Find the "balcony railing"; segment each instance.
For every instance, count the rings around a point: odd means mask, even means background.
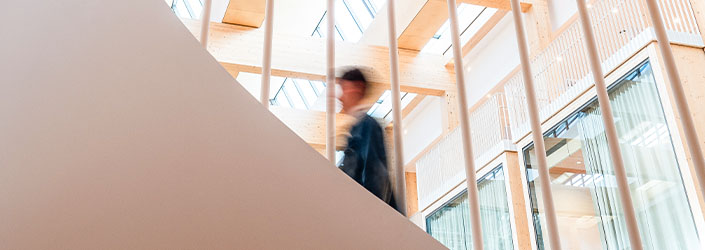
[[[545,49],[532,60],[532,67],[540,112],[540,117],[542,121],[554,114],[592,86],[583,37],[578,22],[573,22]],[[650,42],[655,41],[655,36],[644,0],[606,0],[593,2],[589,11],[596,34],[600,58],[604,72],[610,72]],[[698,29],[693,11],[688,0],[663,0],[661,6],[669,36],[672,43],[696,47],[704,47],[703,41]],[[521,71],[516,71],[507,82],[504,87],[509,108],[510,126],[514,142],[528,134],[530,130]]]
[[[465,179],[464,162],[460,130],[456,128],[442,139],[434,146],[418,161],[416,166],[419,203],[419,208],[424,208],[432,203],[446,192]],[[505,95],[501,93],[496,93],[483,100],[471,113],[470,117],[473,151],[477,167],[483,166],[491,161],[505,150],[514,149],[511,140],[511,136],[508,126],[508,116]]]

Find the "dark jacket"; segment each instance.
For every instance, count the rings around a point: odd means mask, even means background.
[[[377,121],[373,118],[365,114],[351,129],[343,161],[339,168],[373,194],[392,207],[397,210],[392,188],[387,167],[387,157],[384,142],[384,131]]]

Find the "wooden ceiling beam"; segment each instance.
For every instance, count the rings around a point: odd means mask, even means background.
[[[211,28],[208,48],[211,53],[231,74],[235,72],[261,73],[263,37],[263,31],[242,26],[217,23],[212,23]],[[275,33],[273,43],[272,75],[322,81],[325,81],[325,40],[320,38]],[[414,51],[399,50],[399,63],[401,91],[429,95],[440,96],[446,91],[455,89],[454,70],[445,67],[447,60],[439,55],[422,54]],[[337,42],[336,47],[336,66],[340,67],[357,65],[373,69],[374,73],[368,76],[368,81],[373,85],[378,85],[384,88],[390,88],[389,76],[388,48],[341,42]],[[198,34],[200,27],[198,21],[187,19],[182,20],[192,33]]]
[[[507,10],[507,11],[511,10],[511,7],[510,0],[459,0],[460,3],[465,3],[470,4],[503,10]],[[532,5],[531,3],[525,2],[520,2],[521,10],[521,12],[528,12]]]
[[[225,23],[245,26],[259,28],[262,24],[264,20],[265,16],[265,8],[266,0],[230,0],[224,16],[222,22]]]
[[[448,19],[447,1],[443,0],[428,0],[403,32],[399,38],[399,47],[401,48],[418,51],[422,49],[435,34],[438,30]],[[511,9],[509,0],[460,0],[457,4],[464,3],[499,9],[498,13],[503,12],[502,16]],[[533,6],[529,3],[521,2],[522,12],[526,12]]]
[[[447,2],[444,0],[428,0],[399,37],[398,42],[399,49],[400,48],[419,51],[425,46],[438,30],[448,19],[448,13]]]

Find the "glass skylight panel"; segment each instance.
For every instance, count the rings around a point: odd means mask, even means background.
[[[292,108],[290,101],[287,99],[285,94],[283,92],[281,95],[277,95],[273,100],[271,103],[272,105],[284,107],[288,108]]]
[[[283,91],[284,91],[286,95],[292,103],[294,108],[301,109],[308,109],[307,105],[303,99],[303,97],[299,92],[296,87],[291,80],[287,80],[284,84],[282,90]]]
[[[313,33],[312,36],[316,36],[322,38],[326,37],[327,27],[327,19],[325,11],[324,13],[316,28],[315,28]],[[345,40],[341,33],[336,24],[335,31],[337,33],[336,40],[343,41]]]
[[[406,107],[417,95],[416,93],[409,93],[403,94],[405,92],[402,92],[402,94],[403,98],[401,99],[401,103],[402,109]]]
[[[312,85],[313,85],[316,90],[317,95],[324,95],[326,92],[326,86],[324,82],[318,81],[310,81]]]
[[[392,118],[391,114],[392,110],[392,103],[391,92],[387,89],[378,100],[370,109],[367,114],[375,118],[384,119],[391,122]],[[410,101],[416,96],[416,94],[404,92],[400,92],[401,98],[402,109],[407,106]]]
[[[315,91],[314,88],[311,83],[307,80],[296,79],[292,79],[292,80],[298,89],[302,94],[309,108],[313,105],[318,98],[318,96]]]
[[[171,6],[172,10],[180,17],[184,18],[199,19],[203,10],[203,5],[202,0],[173,0]]]
[[[463,44],[469,40],[472,36],[494,13],[497,10],[481,6],[462,3],[457,7],[459,26],[461,30],[461,44]],[[450,29],[450,25],[449,20],[447,20],[424,47],[421,51],[425,53],[444,54],[448,52],[451,46]]]
[[[379,10],[382,6],[386,4],[386,0],[365,0],[365,3],[367,3],[371,5],[370,7],[372,7],[374,12],[379,11]]]
[[[460,35],[461,44],[464,44],[468,42],[482,27],[497,11],[497,9],[491,8],[485,8],[477,18],[473,22],[473,23],[464,30],[462,32],[461,37]]]
[[[354,19],[344,0],[338,0],[335,5],[335,12],[336,26],[342,34],[343,40],[351,42],[357,42],[362,36],[362,27],[359,26]]]
[[[188,6],[187,6],[191,11],[192,15],[190,16],[195,19],[199,19],[202,13],[203,9],[203,8],[202,4],[200,0],[182,0],[186,2],[187,2]]]
[[[190,13],[189,13],[185,3],[184,4],[183,0],[175,0],[172,4],[172,8],[179,17],[191,18],[191,17]]]
[[[404,104],[405,100],[409,101],[411,100],[406,97],[410,94],[405,92],[400,92],[401,98],[400,102],[402,111],[406,105]],[[386,115],[384,117],[385,120],[389,121],[393,120],[392,109],[394,107],[390,108]],[[391,97],[390,99],[390,103],[392,101]],[[407,103],[408,105],[408,102]]]
[[[361,31],[364,31],[370,24],[374,18],[375,13],[374,15],[365,3],[364,1],[354,0],[353,1],[347,0],[342,1],[345,3],[347,8],[349,9],[352,16],[356,21],[361,28]]]
[[[357,42],[361,38],[363,33],[373,20],[375,17],[380,6],[384,4],[386,0],[338,0],[335,4],[336,21],[335,30],[339,37],[335,39],[351,42]],[[312,33],[312,36],[322,37],[326,37],[326,13],[325,13]]]
[[[386,90],[376,102],[370,109],[368,112],[368,115],[379,118],[382,118],[382,116],[377,116],[375,115],[378,110],[382,107],[382,103],[389,97],[391,92],[388,90]],[[385,111],[381,111],[379,112],[386,113]]]

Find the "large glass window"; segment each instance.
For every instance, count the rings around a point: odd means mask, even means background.
[[[656,87],[650,63],[646,62],[610,87],[609,94],[627,174],[642,239],[646,249],[699,249],[697,233],[677,161],[669,131]],[[598,104],[595,99],[544,134],[550,177],[562,246],[566,249],[630,249],[623,213]],[[544,244],[545,222],[542,205],[543,201],[537,177],[534,148],[530,146],[524,152],[531,205],[538,249],[548,249],[548,245]]]
[[[480,207],[483,235],[483,242],[486,250],[509,250],[513,249],[512,234],[503,167],[499,166],[483,177],[478,181],[478,185],[480,202]],[[461,250],[472,249],[469,212],[468,196],[466,191],[465,191],[432,213],[427,218],[427,232],[433,237],[442,243],[451,250]]]

